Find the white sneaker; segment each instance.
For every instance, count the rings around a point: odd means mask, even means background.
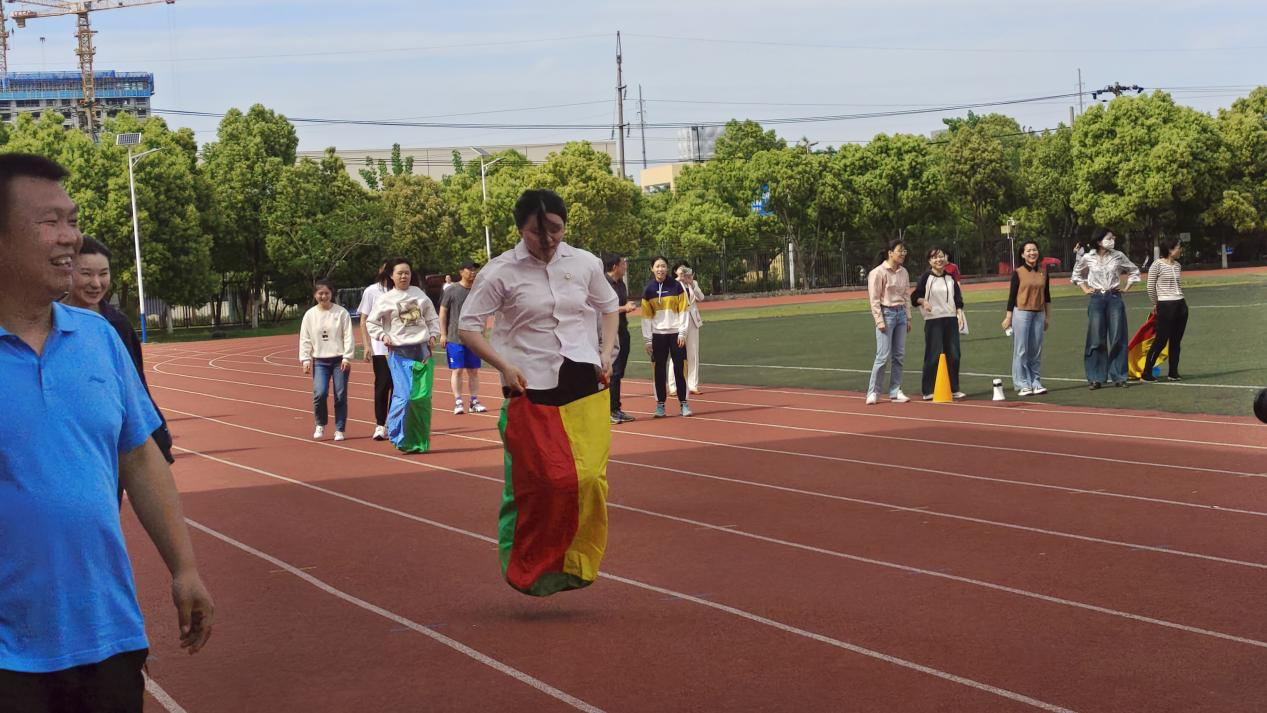
[[[872,392],[867,394],[865,405],[875,405],[878,401],[878,393]]]
[[[931,394],[923,394],[921,398],[924,401],[929,401],[933,400],[934,396]]]
[[[489,410],[483,405],[478,400],[472,399],[470,403],[470,411],[474,413],[484,413]]]
[[[966,398],[966,392],[953,392],[952,398],[956,400],[960,400]]]
[[[373,440],[378,441],[386,440],[387,436],[387,432],[385,426],[376,426],[373,437]]]
[[[313,433],[313,439],[320,439],[324,437],[325,430],[324,426],[316,426]]]
[[[334,441],[345,441],[345,435],[343,431],[336,430],[334,434]]]
[[[462,402],[458,401],[455,405],[453,412],[456,415],[461,415],[465,413],[465,410]]]
[[[909,397],[908,397],[900,390],[890,396],[890,401],[894,403],[905,403],[910,401]]]
[[[1032,389],[1027,387],[1018,389],[1016,393],[1018,397],[1024,397],[1029,396],[1034,393]]]
[[[1037,384],[1032,390],[1033,395],[1042,395],[1048,393],[1048,390],[1040,384]]]

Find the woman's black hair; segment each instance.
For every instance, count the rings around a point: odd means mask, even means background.
[[[400,257],[396,257],[385,260],[383,274],[385,275],[383,282],[384,286],[392,282],[391,277],[395,270],[395,268],[401,264],[405,264],[409,266],[411,271],[411,284],[413,281],[413,267],[411,261],[406,258]]]
[[[1175,247],[1179,245],[1181,241],[1178,235],[1173,236],[1164,236],[1159,239],[1158,242],[1159,251],[1162,257],[1168,257]]]
[[[401,262],[409,262],[403,258],[390,257],[384,259],[377,274],[376,280],[379,285],[386,285],[390,280],[391,274],[395,265]]]
[[[103,255],[109,263],[112,259],[112,253],[104,244],[90,236],[84,235],[82,241],[82,245],[78,255],[90,255],[94,254]]]
[[[949,262],[949,256],[943,248],[935,245],[930,248],[926,256],[926,260],[931,260],[935,254],[940,253],[947,257],[947,261]]]
[[[905,241],[900,238],[895,238],[887,241],[886,254],[887,259],[887,253],[896,250],[900,247],[905,247]]]
[[[314,295],[319,289],[324,287],[331,292],[332,296],[337,292],[333,282],[329,279],[325,278],[321,278],[314,281],[313,290]]]
[[[522,228],[530,219],[535,218],[540,222],[539,227],[544,231],[544,218],[546,214],[553,214],[559,216],[566,225],[567,219],[567,210],[563,199],[553,191],[545,189],[531,189],[525,191],[516,202],[513,210],[513,214],[517,228]]]
[[[1097,250],[1101,247],[1101,243],[1105,236],[1113,232],[1111,230],[1105,227],[1098,227],[1092,232],[1091,245],[1093,249]]]
[[[1025,264],[1024,263],[1023,253],[1028,245],[1034,245],[1039,252],[1038,261],[1041,262],[1042,256],[1041,247],[1037,241],[1032,239],[1025,239],[1020,245],[1017,254],[1017,265]]]

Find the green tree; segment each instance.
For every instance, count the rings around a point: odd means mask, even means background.
[[[1221,195],[1226,184],[1227,151],[1211,117],[1193,109],[1176,105],[1170,95],[1159,91],[1149,95],[1116,98],[1106,106],[1095,105],[1076,121],[1071,141],[1075,176],[1073,206],[1084,218],[1122,231],[1138,231],[1151,240],[1163,233],[1198,224],[1202,213]]]
[[[365,277],[344,269],[356,252],[381,252],[386,236],[372,197],[348,176],[345,165],[332,148],[327,148],[320,162],[305,157],[293,166],[284,168],[277,184],[275,200],[270,201],[266,221],[266,243],[269,259],[274,268],[273,285],[285,300],[293,304],[305,302],[309,297],[312,285],[316,279],[344,277],[360,281]]]
[[[748,160],[760,152],[786,148],[786,141],[778,137],[773,130],[765,130],[758,122],[751,120],[730,120],[725,126],[723,132],[716,138],[714,157],[718,160]]]
[[[410,156],[402,158],[400,144],[396,143],[392,145],[389,165],[388,160],[380,159],[376,161],[370,157],[366,157],[364,161],[366,168],[359,169],[358,173],[363,179],[371,190],[381,190],[386,179],[391,176],[411,175],[413,171],[414,157]]]
[[[994,243],[1003,212],[1014,206],[1017,190],[1017,176],[1002,141],[990,134],[988,128],[978,124],[958,127],[942,150],[944,161],[942,169],[949,195],[953,200],[961,202],[979,240],[979,255],[981,274],[987,272],[987,258],[991,258],[987,246]]]
[[[1021,224],[1026,228],[1026,232],[1046,237],[1059,246],[1062,253],[1070,248],[1079,227],[1079,216],[1072,203],[1075,181],[1071,144],[1074,129],[1062,125],[1057,130],[1045,132],[1026,144],[1022,158],[1021,180],[1027,203],[1021,213]],[[1048,250],[1056,249],[1056,245],[1049,244]]]
[[[1267,87],[1259,86],[1246,97],[1236,100],[1230,109],[1219,110],[1217,125],[1229,153],[1227,186],[1215,202],[1208,216],[1208,221],[1226,226],[1241,234],[1267,231]]]
[[[917,135],[903,134],[888,135],[879,134],[860,151],[847,156],[847,170],[853,177],[853,186],[859,199],[858,226],[863,233],[879,242],[894,238],[905,238],[908,231],[933,224],[946,214],[944,180],[939,163],[925,138]]]
[[[486,164],[488,199],[484,199],[480,176],[479,161],[463,162],[459,153],[455,151],[453,158],[456,172],[443,180],[444,195],[449,204],[457,223],[454,229],[455,238],[461,246],[452,253],[459,258],[485,259],[485,226],[488,226],[493,257],[515,246],[519,238],[513,221],[513,205],[528,186],[535,168],[523,155],[513,150],[506,150],[488,158]]]
[[[389,177],[385,183],[381,196],[381,206],[388,235],[386,253],[408,257],[415,262],[415,268],[425,273],[434,271],[451,272],[462,259],[482,257],[483,234],[481,229],[477,240],[472,234],[463,234],[455,209],[456,204],[449,200],[444,186],[426,176],[402,175]]]
[[[250,300],[248,308],[253,328],[257,326],[262,289],[270,269],[266,239],[268,232],[266,221],[283,170],[294,164],[298,140],[294,128],[284,116],[257,104],[244,113],[235,108],[228,111],[218,127],[217,140],[203,147],[204,167],[213,192],[214,210],[218,212],[213,257],[214,268],[221,273],[241,272],[247,276]]]

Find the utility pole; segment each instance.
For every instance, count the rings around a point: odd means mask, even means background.
[[[622,70],[622,56],[620,32],[617,31],[617,52],[616,59],[617,81],[616,91],[617,107],[617,119],[619,175],[621,179],[626,178],[626,168],[625,147],[624,143],[626,126],[623,114],[623,102],[626,88],[623,83]]]
[[[1081,70],[1080,67],[1077,71],[1078,75],[1078,101],[1079,103],[1078,110],[1080,116],[1084,110],[1083,99],[1083,94],[1084,90]]]
[[[1144,88],[1138,85],[1123,85],[1118,81],[1099,90],[1091,91],[1092,99],[1097,101],[1100,95],[1112,93],[1115,97],[1119,97],[1124,93],[1128,91],[1134,91],[1137,95],[1142,94]],[[1109,100],[1101,100],[1106,102]]]
[[[638,88],[639,102],[639,107],[640,129],[642,149],[642,163],[644,171],[648,167],[647,158],[645,128],[646,124],[645,119],[645,103],[643,99],[641,84]]]

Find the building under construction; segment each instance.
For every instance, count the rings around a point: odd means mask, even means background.
[[[0,121],[14,122],[18,114],[56,112],[64,116],[64,125],[69,128],[78,126],[78,116],[84,101],[83,78],[78,71],[57,72],[10,72],[0,77]],[[151,115],[150,103],[154,90],[154,74],[141,72],[94,71],[96,125],[100,127],[101,122],[122,112],[132,114],[142,119]]]

